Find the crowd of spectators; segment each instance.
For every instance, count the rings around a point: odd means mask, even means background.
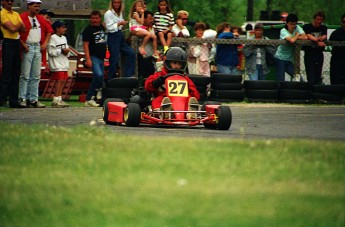
[[[133,2],[127,21],[124,12],[124,5],[123,0],[110,0],[108,9],[104,15],[104,22],[102,23],[102,15],[97,11],[93,11],[90,16],[90,24],[83,34],[84,49],[86,54],[86,66],[93,70],[95,77],[89,89],[86,106],[98,106],[93,100],[103,83],[103,68],[95,67],[103,62],[106,47],[110,54],[109,60],[108,79],[114,78],[117,74],[119,61],[122,55],[125,60],[121,77],[130,77],[135,75],[135,65],[139,65],[139,71],[147,76],[151,75],[156,61],[162,61],[168,49],[179,44],[173,43],[173,37],[181,37],[193,39],[211,38],[226,39],[241,39],[241,28],[225,22],[219,23],[214,31],[207,23],[201,22],[189,23],[190,14],[184,8],[178,11],[175,18],[168,0],[158,0],[156,13],[149,11],[144,0],[137,0]],[[52,23],[51,18],[55,14],[47,9],[40,10],[41,0],[27,0],[28,10],[20,15],[12,9],[14,0],[2,0],[1,25],[3,40],[2,54],[3,58],[3,69],[0,81],[0,105],[4,107],[9,97],[9,106],[15,108],[35,107],[39,108],[46,107],[38,99],[38,84],[40,80],[40,66],[46,64],[46,50],[51,59],[60,55],[61,62],[49,62],[52,68],[57,65],[62,66],[57,70],[53,70],[54,76],[59,82],[65,80],[65,76],[60,71],[66,72],[67,62],[64,66],[69,53],[67,41],[64,35],[66,28],[64,22],[58,21]],[[326,15],[320,10],[314,14],[312,22],[303,26],[297,25],[298,17],[294,14],[286,14],[284,18],[286,25],[280,32],[280,39],[286,40],[287,44],[280,45],[276,48],[271,45],[258,45],[248,44],[243,46],[243,55],[245,59],[245,72],[250,80],[265,80],[269,69],[267,62],[267,56],[275,55],[276,81],[285,81],[285,72],[293,78],[294,74],[294,44],[298,40],[312,40],[312,46],[303,46],[307,80],[311,84],[322,84],[322,70],[324,59],[323,52],[326,46],[327,34],[327,28],[323,23]],[[211,74],[210,62],[214,63],[217,72],[228,74],[237,74],[242,62],[242,55],[238,52],[240,44],[216,44],[206,43],[192,44],[183,47],[187,54],[189,73],[207,76]],[[343,65],[345,61],[345,46],[333,46],[330,68],[331,84],[345,84],[345,73]],[[345,13],[341,18],[341,27],[332,33],[329,40],[336,41],[345,41]],[[127,25],[131,35],[138,36],[142,41],[137,50],[133,50],[127,41],[124,30],[127,30]],[[264,34],[264,25],[256,24],[251,32],[253,40],[268,39]],[[69,106],[62,101],[60,92],[54,96],[52,105],[58,107]],[[139,62],[136,62],[135,52],[139,53]],[[191,37],[192,28],[195,36]],[[22,55],[22,61],[18,61]]]

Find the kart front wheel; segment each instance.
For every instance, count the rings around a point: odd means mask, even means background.
[[[141,108],[139,104],[135,103],[129,103],[126,108],[124,112],[124,121],[127,126],[131,127],[135,127],[139,126],[139,125],[141,118]]]
[[[218,118],[217,122],[217,126],[218,130],[227,130],[230,128],[232,121],[232,115],[231,110],[229,106],[219,106],[217,110],[217,118]]]

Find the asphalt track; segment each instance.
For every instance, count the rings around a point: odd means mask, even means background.
[[[106,125],[102,119],[102,108],[83,107],[55,108],[48,107],[41,109],[30,108],[26,109],[8,109],[0,108],[0,121],[4,121],[12,123],[37,124],[61,126],[66,127],[70,127],[78,125],[85,125],[91,127],[106,127],[115,132],[129,135],[162,136],[199,137],[222,138],[261,139],[288,138],[300,139],[331,140],[345,141],[345,105],[335,106],[319,106],[287,105],[273,104],[237,104],[230,105],[233,117],[230,130],[226,131],[213,130],[207,129],[202,126],[192,127],[168,127],[156,126],[156,127],[144,125],[135,128],[123,126],[118,126]]]

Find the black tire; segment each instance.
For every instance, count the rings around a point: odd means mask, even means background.
[[[250,103],[277,103],[278,101],[278,99],[269,99],[253,98],[249,98],[246,100]]]
[[[108,80],[107,84],[106,82],[106,87],[111,88],[136,88],[138,86],[139,82],[138,78],[130,77],[128,78],[115,78]]]
[[[196,87],[199,93],[206,93],[207,89],[207,86],[203,85],[200,85],[196,86]]]
[[[285,89],[302,90],[311,90],[312,88],[312,87],[308,82],[304,82],[288,81],[283,81],[279,82],[279,88],[281,89]]]
[[[211,82],[229,83],[241,83],[243,78],[242,75],[225,74],[219,73],[213,73],[211,76]]]
[[[141,119],[141,108],[139,104],[135,103],[128,103],[128,104],[124,112],[124,119],[126,126],[131,127],[135,127],[139,126]]]
[[[193,82],[196,86],[204,86],[208,85],[211,81],[211,78],[207,76],[194,74],[187,74],[187,75]]]
[[[211,84],[211,88],[217,90],[242,90],[243,88],[243,84],[241,83],[226,83],[212,82]]]
[[[316,93],[311,94],[313,95],[314,99],[318,101],[320,103],[330,103],[332,104],[337,103],[341,103],[342,100],[344,100],[344,96],[336,95],[334,94]]]
[[[245,95],[244,94],[244,90],[211,90],[210,98],[223,99],[243,100]]]
[[[313,86],[313,91],[316,93],[330,94],[339,95],[345,96],[345,85],[317,85]]]
[[[232,114],[231,110],[229,106],[219,106],[217,112],[218,121],[217,124],[217,129],[220,130],[227,130],[230,128],[232,121]]]
[[[262,90],[250,89],[246,89],[245,92],[245,94],[247,98],[260,99],[272,99],[277,100],[278,98],[278,90]]]
[[[267,90],[276,90],[278,88],[279,84],[277,81],[267,80],[245,80],[243,84],[244,88],[246,89],[250,89]]]
[[[126,98],[130,98],[132,95],[132,88],[108,88],[106,87],[102,89],[102,96],[106,98],[122,98],[120,99]]]
[[[312,99],[311,91],[310,90],[306,90],[290,89],[279,89],[279,99],[284,100],[299,100],[297,99],[303,100],[307,100]]]
[[[113,124],[113,122],[110,122],[108,119],[109,112],[108,105],[109,102],[121,102],[124,100],[117,98],[109,98],[105,100],[103,104],[103,109],[102,114],[103,114],[102,118],[103,116],[103,121],[107,124]]]

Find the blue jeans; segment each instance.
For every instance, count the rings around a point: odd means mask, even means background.
[[[292,62],[291,61],[281,60],[276,58],[276,81],[285,81],[285,72],[289,74],[292,78],[293,77],[294,71],[294,66]]]
[[[41,60],[40,43],[36,44],[28,44],[29,51],[27,53],[23,53],[21,68],[21,72],[19,84],[19,98],[29,100],[32,102],[38,100],[38,88],[40,80],[41,70]]]
[[[257,63],[256,68],[254,74],[249,75],[250,80],[265,80],[266,78],[267,77],[263,74],[263,70],[262,65],[258,65]]]
[[[134,76],[135,68],[136,55],[132,48],[126,43],[124,35],[120,30],[119,32],[109,33],[108,32],[107,42],[110,54],[109,63],[109,70],[108,77],[109,79],[114,78],[116,72],[120,57],[120,53],[124,55],[126,57],[125,60],[125,64],[123,69],[121,69],[122,71],[122,76],[125,77],[129,77]]]
[[[231,74],[236,74],[236,76],[238,72],[237,67],[238,66],[228,66],[217,64],[217,71],[218,73]]]
[[[86,100],[91,100],[91,97],[96,95],[96,89],[99,89],[103,87],[104,69],[104,59],[100,59],[94,56],[91,56],[92,65],[93,79],[90,85],[89,89],[87,93]]]

